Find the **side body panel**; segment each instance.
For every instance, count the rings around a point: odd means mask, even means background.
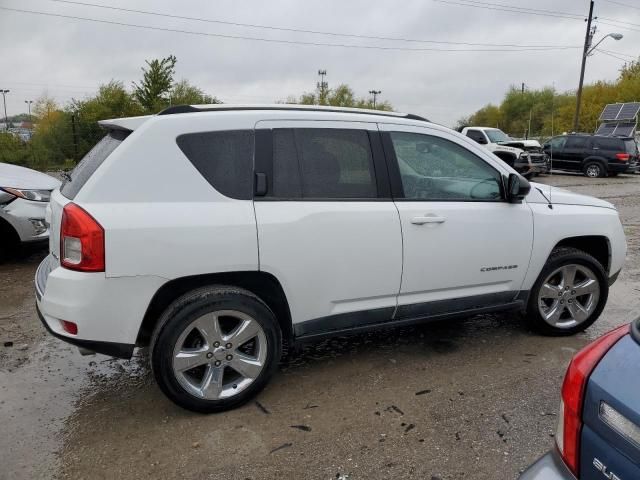
[[[554,204],[551,210],[546,203],[528,203],[533,212],[534,226],[534,242],[530,265],[522,287],[523,291],[531,289],[553,249],[559,242],[569,237],[592,236],[605,236],[610,244],[610,265],[608,274],[612,275],[621,269],[626,255],[626,241],[617,211],[609,208],[574,205]]]
[[[392,318],[400,285],[402,262],[402,237],[397,209],[391,199],[378,198],[369,200],[285,200],[256,198],[255,202],[260,256],[260,270],[273,274],[281,283],[288,300],[296,334],[306,334],[325,329],[329,330],[349,327],[359,323],[360,318],[344,316],[356,312],[377,311],[368,321],[384,321]],[[365,130],[372,131],[377,135],[376,123],[353,122],[263,121],[256,125],[257,130],[280,128],[330,128]],[[317,325],[307,323],[307,327],[301,330],[295,325],[319,318]]]
[[[489,201],[442,201],[395,199],[401,220],[403,235],[403,268],[402,285],[398,302],[400,315],[411,315],[415,309],[406,306],[468,297],[487,296],[479,301],[498,304],[513,301],[519,291],[528,267],[533,237],[533,222],[531,210],[525,203],[511,204],[503,200]],[[413,127],[384,124],[380,127],[386,132],[402,132],[427,135],[444,139],[459,145],[474,153],[500,173],[504,174],[504,167],[495,165],[500,161],[467,138],[463,139],[452,133],[438,131],[429,127]],[[419,219],[433,217],[435,222],[424,223]]]

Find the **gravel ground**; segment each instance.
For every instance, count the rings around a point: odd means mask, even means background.
[[[537,180],[606,199],[618,206],[628,235],[629,251],[626,267],[611,291],[609,302],[601,319],[585,333],[569,338],[543,338],[528,331],[517,315],[485,315],[461,320],[331,340],[308,346],[288,359],[257,401],[225,414],[203,416],[183,411],[167,401],[152,381],[143,351],[130,361],[115,360],[102,356],[81,357],[75,349],[45,334],[33,309],[32,278],[45,250],[29,249],[0,269],[0,478],[199,478],[257,479],[270,478],[350,479],[393,478],[450,479],[512,479],[553,444],[560,384],[569,359],[575,351],[600,334],[634,318],[640,299],[640,262],[638,254],[640,219],[640,175],[591,180],[581,176],[553,175]]]

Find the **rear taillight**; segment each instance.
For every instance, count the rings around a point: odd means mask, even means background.
[[[103,272],[105,268],[104,230],[100,224],[88,213],[76,204],[70,203],[63,208],[60,241],[61,265],[68,269],[86,272]]]
[[[580,438],[582,426],[582,410],[585,391],[589,377],[601,359],[616,342],[630,331],[629,325],[624,325],[604,335],[575,354],[567,370],[562,387],[562,396],[558,429],[556,436],[557,446],[565,462],[575,475],[578,476]]]
[[[617,159],[623,161],[629,161],[630,157],[630,154],[628,153],[617,153],[616,156]]]

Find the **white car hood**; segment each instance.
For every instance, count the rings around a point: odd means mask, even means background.
[[[44,190],[52,190],[59,187],[62,182],[49,175],[30,169],[12,164],[0,163],[0,187],[7,187],[21,189]]]
[[[590,196],[576,193],[560,188],[533,182],[530,182],[531,190],[525,201],[529,203],[543,203],[548,204],[549,200],[553,204],[578,205],[599,207],[606,208],[615,209],[614,205],[606,201]]]

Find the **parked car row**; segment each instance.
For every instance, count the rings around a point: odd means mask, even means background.
[[[460,132],[483,146],[518,172],[528,178],[541,173],[548,173],[551,169],[572,172],[580,172],[591,178],[614,176],[620,173],[637,173],[639,157],[638,146],[633,137],[616,137],[586,134],[573,134],[557,136],[546,141],[542,147],[536,140],[515,140],[496,128],[474,126],[461,128]]]

